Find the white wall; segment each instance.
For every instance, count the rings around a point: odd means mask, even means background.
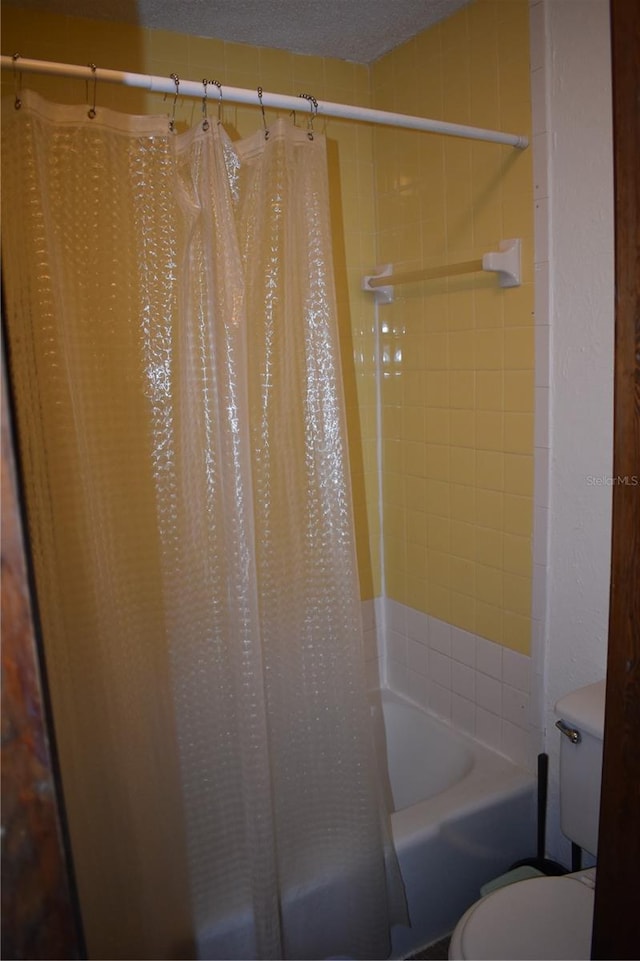
[[[612,443],[614,296],[613,255],[613,193],[609,0],[544,0],[532,6],[532,55],[536,43],[545,45],[539,83],[533,73],[537,167],[548,187],[537,212],[537,248],[549,265],[539,263],[540,292],[536,294],[541,311],[548,310],[548,385],[538,395],[541,448],[537,453],[537,511],[546,511],[546,523],[536,533],[540,567],[537,571],[537,593],[540,617],[536,656],[542,679],[543,742],[550,757],[550,801],[546,842],[551,856],[568,863],[569,845],[559,831],[557,788],[559,735],[555,729],[554,702],[565,693],[604,677],[606,666],[610,564],[611,506]],[[548,432],[544,414],[548,403]],[[548,277],[548,299],[543,288]]]

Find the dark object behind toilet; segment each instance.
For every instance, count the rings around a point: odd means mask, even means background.
[[[560,876],[568,873],[567,869],[557,862],[545,857],[547,801],[548,775],[548,755],[541,752],[538,756],[537,776],[537,856],[520,860],[511,865],[510,870],[522,867],[531,867],[548,876]],[[579,870],[580,866],[574,867],[573,865],[580,856],[580,848],[573,844],[572,848],[572,870]],[[576,853],[573,848],[578,848]]]

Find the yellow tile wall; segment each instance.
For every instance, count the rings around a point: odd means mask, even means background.
[[[394,304],[379,307],[382,333],[382,404],[384,562],[387,596],[518,651],[529,654],[530,632],[533,453],[533,209],[531,151],[385,128],[374,128],[374,145],[378,263],[393,263],[405,269],[476,259],[504,238],[523,238],[523,285],[502,291],[492,276],[479,274],[398,287]],[[530,135],[528,0],[479,0],[385,56],[372,66],[372,106]]]
[[[174,72],[186,79],[213,78],[228,85],[287,93],[310,92],[319,99],[370,105],[369,67],[333,59],[309,56],[128,25],[20,9],[2,3],[2,52],[10,55],[17,51],[24,57],[107,67],[166,76]],[[330,188],[334,234],[334,256],[356,520],[356,535],[362,598],[367,599],[380,593],[379,529],[374,311],[370,297],[359,290],[361,277],[375,262],[373,135],[369,126],[328,118],[315,125],[327,136]],[[97,86],[97,104],[130,113],[170,113],[171,97],[105,84]],[[87,102],[87,93],[83,81],[30,76],[23,83],[48,98],[64,102]],[[223,121],[233,139],[251,134],[261,122],[260,111],[252,106],[223,105]],[[178,130],[199,122],[201,101],[180,99],[176,115]],[[13,77],[3,71],[3,95],[13,95]],[[297,122],[303,122],[306,107],[303,103]],[[277,112],[267,111],[268,120]]]

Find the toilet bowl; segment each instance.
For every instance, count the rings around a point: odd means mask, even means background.
[[[517,882],[493,891],[470,907],[457,924],[450,942],[449,959],[457,961],[503,961],[517,959],[537,960],[590,959],[595,880],[595,868],[586,870],[558,877],[540,877]]]

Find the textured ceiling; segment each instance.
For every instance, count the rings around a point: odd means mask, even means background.
[[[465,5],[470,0],[8,0],[15,6],[46,9],[74,16],[138,23],[145,27],[156,28],[244,43],[285,49],[297,53],[325,56],[363,63],[370,63],[406,40]]]

